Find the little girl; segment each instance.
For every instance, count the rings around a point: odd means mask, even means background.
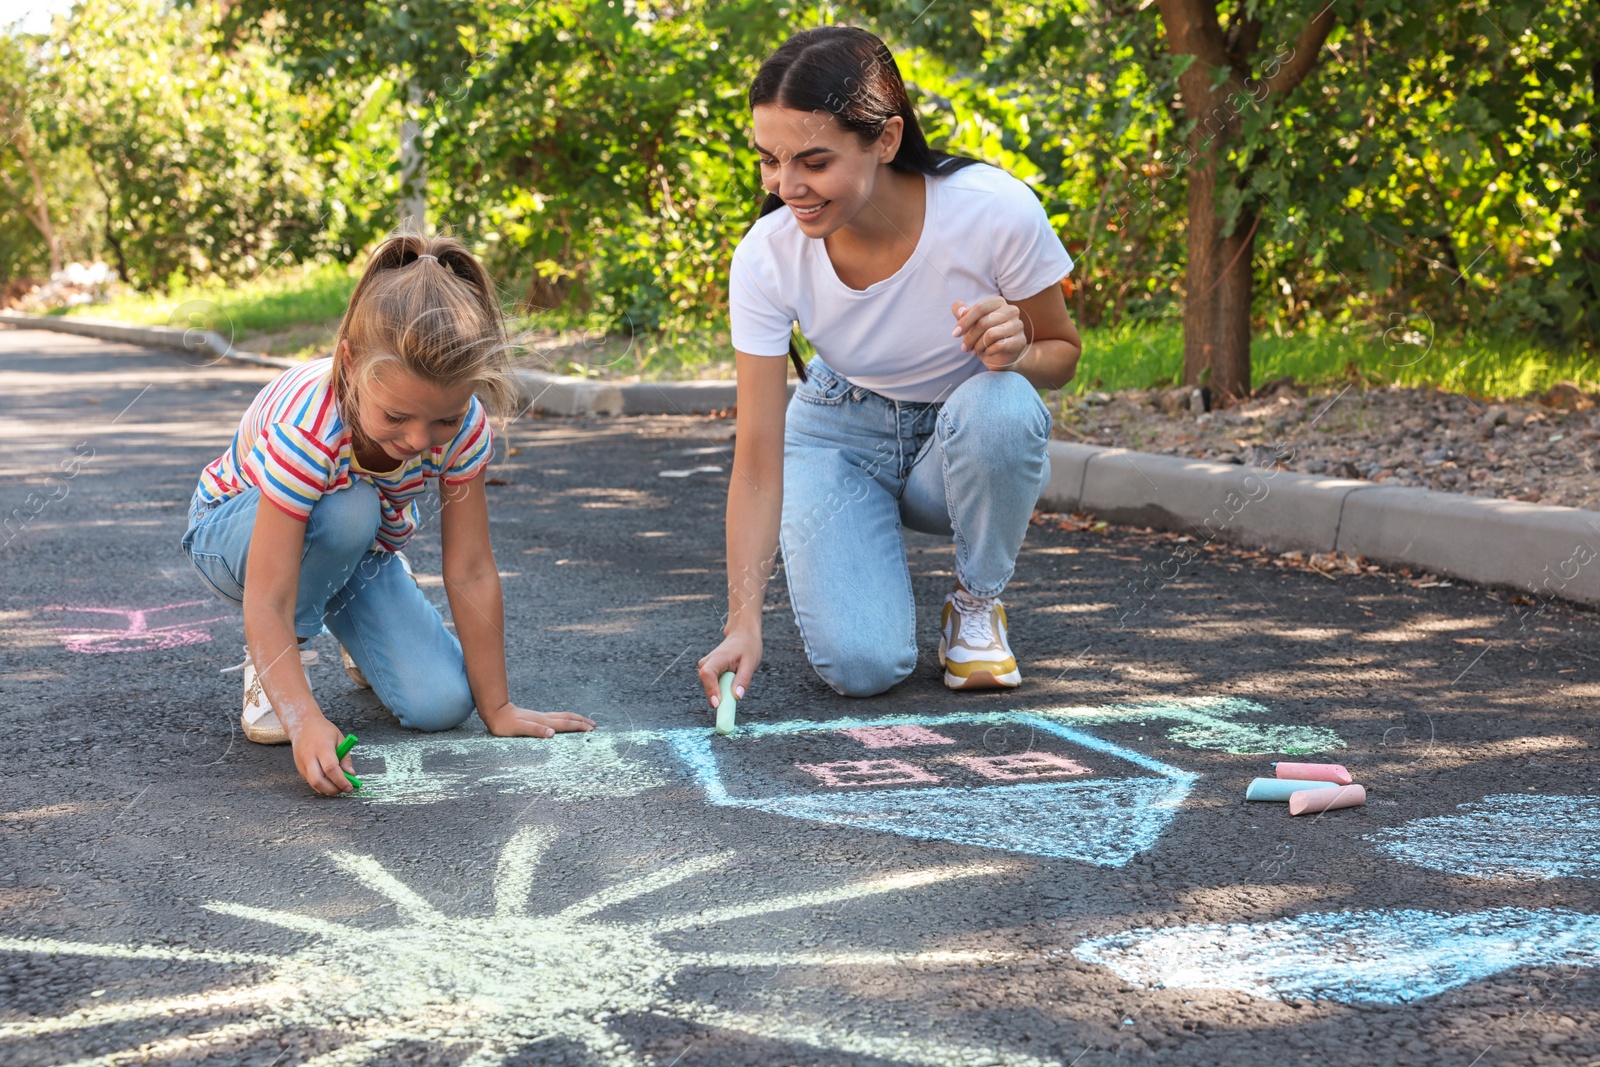
[[[491,431],[481,395],[499,410],[514,393],[500,309],[487,273],[462,244],[453,239],[400,235],[387,239],[372,255],[341,322],[333,357],[286,371],[260,392],[244,415],[229,449],[201,472],[182,545],[206,585],[219,597],[243,606],[246,641],[242,726],[250,741],[292,745],[296,768],[313,789],[328,796],[352,790],[350,758],[335,755],[343,734],[322,715],[303,669],[317,654],[296,648],[327,627],[339,641],[347,670],[358,685],[371,688],[403,726],[426,731],[451,730],[477,709],[492,734],[542,737],[594,728],[591,720],[571,713],[540,714],[520,708],[509,699],[504,647],[502,592],[490,544],[483,473],[491,455]],[[444,584],[459,637],[452,634],[414,581],[401,551],[416,528],[418,499],[431,479],[440,483]]]
[[[1003,171],[931,149],[920,130],[895,60],[880,40],[864,30],[831,25],[796,34],[763,63],[751,86],[752,134],[768,201],[733,256],[729,293],[731,334],[737,362],[737,435],[726,522],[729,615],[723,641],[700,662],[700,677],[715,707],[720,673],[733,670],[738,697],[762,658],[762,599],[780,539],[793,608],[808,658],[821,678],[844,696],[879,694],[911,674],[918,661],[913,593],[902,536],[904,526],[953,540],[956,585],[944,600],[938,660],[952,689],[1011,687],[1021,682],[999,596],[1010,578],[1036,501],[1048,478],[1049,415],[1036,389],[1061,387],[1074,373],[1081,346],[1058,283],[1074,266],[1033,192]],[[818,351],[787,404],[786,362],[795,323]]]

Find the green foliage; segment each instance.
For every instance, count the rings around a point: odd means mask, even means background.
[[[155,0],[82,0],[38,56],[37,82],[50,107],[41,118],[55,150],[80,149],[99,195],[103,239],[124,280],[145,289],[177,276],[234,278],[258,273],[271,263],[315,258],[330,227],[325,167],[307,153],[303,129],[320,110],[315,96],[291,94],[289,80],[260,44],[248,44],[227,55],[219,54],[210,6],[174,6]]]
[[[53,211],[74,259],[101,253],[143,288],[251,277],[271,265],[354,261],[394,222],[400,119],[421,123],[432,219],[482,251],[511,301],[536,312],[540,326],[632,336],[643,372],[686,373],[712,362],[725,324],[728,258],[761,201],[743,99],[755,67],[789,32],[829,17],[859,22],[884,35],[895,49],[932,142],[1006,168],[1036,189],[1078,263],[1071,307],[1094,340],[1085,374],[1141,387],[1172,372],[1185,275],[1187,122],[1176,84],[1187,57],[1173,57],[1154,6],[1069,0],[1004,0],[930,5],[924,0],[864,0],[813,6],[754,0],[410,0],[405,4],[237,0],[219,17],[210,5],[83,0],[40,47],[22,40],[0,62],[0,109],[26,114],[45,156]],[[1600,163],[1593,148],[1600,21],[1578,0],[1481,6],[1373,0],[1344,8],[1314,77],[1292,96],[1241,100],[1241,131],[1224,160],[1223,209],[1259,213],[1255,261],[1256,380],[1285,373],[1326,381],[1354,362],[1362,376],[1389,381],[1424,373],[1489,394],[1564,374],[1560,345],[1588,349],[1600,318]],[[1259,0],[1238,10],[1261,21],[1258,63],[1290,49],[1315,0]],[[0,222],[0,279],[40,269],[41,244],[12,201]],[[1408,366],[1391,368],[1392,336],[1471,337]],[[281,312],[318,322],[327,309],[311,300]],[[20,178],[17,155],[0,151],[0,173]]]

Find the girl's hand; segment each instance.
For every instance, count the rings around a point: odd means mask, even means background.
[[[732,670],[735,674],[733,689],[735,700],[742,700],[750,680],[762,657],[762,641],[759,633],[735,631],[699,662],[698,674],[711,707],[716,709],[720,702],[720,675]]]
[[[342,762],[337,759],[336,749],[345,736],[324,717],[318,715],[314,721],[300,723],[292,732],[293,757],[298,771],[309,785],[320,794],[333,796],[355,789],[343,771],[353,771],[352,757],[348,754]]]
[[[998,295],[986,298],[970,305],[957,302],[951,306],[957,322],[952,332],[952,337],[962,337],[962,350],[974,352],[990,370],[1009,370],[1025,355],[1030,345],[1023,323],[1021,309]]]
[[[596,724],[586,717],[573,713],[539,713],[521,708],[509,701],[491,713],[481,715],[491,735],[503,737],[515,736],[548,738],[562,732],[586,732],[594,729]]]

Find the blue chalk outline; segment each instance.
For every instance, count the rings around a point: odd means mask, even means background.
[[[697,781],[713,804],[877,830],[927,840],[941,840],[1043,856],[1078,859],[1101,866],[1120,867],[1156,842],[1200,776],[1031,712],[1015,711],[901,715],[748,725],[731,737],[719,737],[705,727],[662,731],[658,734],[693,771]],[[1152,772],[1159,777],[1018,783],[1010,785],[854,791],[828,795],[781,794],[763,797],[735,797],[724,784],[713,744],[738,744],[774,735],[839,732],[857,727],[969,725],[1025,725]],[[1008,806],[1022,811],[1036,826],[1021,828],[1010,822],[974,825],[967,815]],[[1073,826],[1074,815],[1087,825]]]

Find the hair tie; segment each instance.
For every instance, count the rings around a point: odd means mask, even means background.
[[[437,262],[439,261],[436,255],[429,253],[423,253],[416,256],[416,260],[431,259]]]

